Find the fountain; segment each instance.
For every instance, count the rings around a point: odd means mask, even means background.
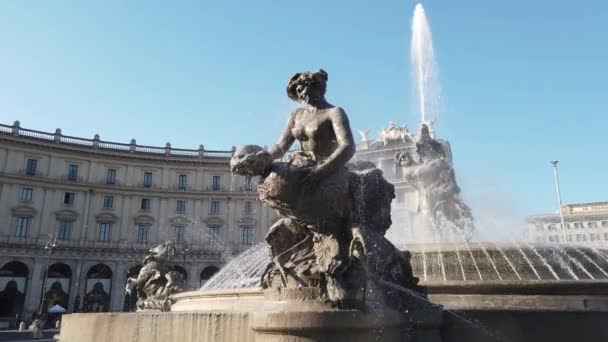
[[[581,247],[468,241],[473,217],[459,197],[451,163],[446,163],[446,149],[438,144],[431,129],[436,116],[439,93],[430,32],[422,6],[418,5],[414,12],[412,53],[422,128],[415,154],[400,154],[396,162],[418,178],[425,167],[435,174],[417,185],[429,205],[425,209],[437,237],[427,243],[409,244],[406,250],[399,251],[384,235],[391,224],[391,202],[395,196],[393,186],[373,164],[360,160],[348,163],[354,152],[354,142],[346,114],[343,110],[328,103],[324,97],[328,76],[325,71],[297,73],[291,78],[287,90],[289,96],[303,105],[290,116],[280,142],[268,151],[254,145],[243,146],[235,152],[231,165],[233,173],[262,176],[259,191],[262,202],[278,211],[281,217],[270,229],[265,242],[254,246],[229,262],[198,290],[157,298],[140,313],[73,314],[64,317],[60,339],[64,342],[87,341],[137,342],[150,341],[244,341],[421,341],[438,342],[507,340],[512,341],[534,341],[605,340],[608,332],[602,325],[608,315],[608,252]],[[410,139],[404,130],[394,127],[382,136],[385,145],[396,139]],[[291,154],[287,153],[295,140],[300,140],[302,149]],[[167,277],[161,288],[168,288],[172,277]],[[438,192],[442,194],[442,200],[430,198]]]

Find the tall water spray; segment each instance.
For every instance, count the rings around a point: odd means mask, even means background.
[[[414,86],[416,93],[418,107],[417,109],[420,114],[422,124],[431,121],[435,121],[439,110],[440,90],[438,79],[438,70],[434,54],[430,27],[422,4],[417,4],[415,8],[412,24],[412,34],[410,51],[413,74]]]

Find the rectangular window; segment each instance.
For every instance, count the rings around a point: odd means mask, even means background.
[[[572,235],[567,235],[567,240],[568,242],[572,242],[573,240],[573,239]]]
[[[152,172],[144,172],[143,183],[143,187],[149,188],[152,187]]]
[[[178,182],[178,188],[181,189],[186,189],[187,187],[187,175],[179,175]]]
[[[69,164],[68,169],[68,174],[67,176],[68,180],[75,181],[77,180],[78,174],[78,165],[73,164]]]
[[[573,223],[575,229],[579,229],[583,228],[582,225],[582,223],[576,222],[577,223]]]
[[[536,224],[536,231],[542,231],[544,230],[544,226],[541,224]]]
[[[18,237],[26,237],[27,235],[31,219],[32,218],[26,217],[16,217],[15,230],[15,236]]]
[[[140,243],[147,243],[148,241],[148,233],[149,235],[150,224],[138,224],[137,229],[137,242]]]
[[[151,200],[147,198],[142,198],[141,203],[141,209],[144,210],[150,210],[150,208]]]
[[[211,201],[210,204],[210,213],[214,214],[218,214],[220,211],[220,202],[218,201]]]
[[[607,241],[608,241],[608,233],[604,233],[604,240]]]
[[[110,241],[112,224],[110,223],[99,223],[99,241]]]
[[[37,160],[35,159],[28,159],[26,165],[26,175],[30,176],[34,176],[36,175],[37,167]]]
[[[58,234],[57,238],[60,240],[70,240],[71,231],[72,225],[72,221],[62,220],[59,223],[58,230]]]
[[[75,193],[71,192],[65,192],[64,195],[64,204],[71,206],[74,204],[75,198]]]
[[[253,210],[253,203],[251,201],[248,201],[244,202],[244,213],[247,214],[251,214]]]
[[[105,209],[109,209],[113,208],[113,196],[104,196],[103,203],[103,208]]]
[[[550,231],[554,231],[556,228],[554,224],[549,224],[548,226],[548,230]]]
[[[244,245],[252,245],[254,242],[254,234],[253,227],[243,227],[242,230],[241,243]]]
[[[183,243],[184,241],[185,225],[181,224],[178,224],[174,226],[175,228],[175,242],[178,243]]]
[[[608,227],[608,221],[601,221],[601,226],[605,228]]]
[[[116,183],[116,169],[107,169],[106,176],[106,184],[108,184],[112,185]]]
[[[33,189],[24,187],[21,192],[20,199],[20,200],[24,202],[28,202],[32,201],[33,195]]]
[[[595,236],[596,238],[595,234],[589,234],[589,240],[591,241],[595,241]]]
[[[587,227],[590,228],[597,228],[597,222],[587,222]]]
[[[212,245],[218,244],[220,241],[220,226],[209,226],[209,230],[208,243]]]
[[[212,190],[216,191],[220,190],[221,184],[221,180],[220,176],[213,176],[212,179]]]
[[[251,191],[253,187],[253,181],[252,176],[245,176],[245,180],[244,184],[246,192],[247,191]]]
[[[182,213],[186,211],[186,201],[184,200],[177,200],[176,205],[176,211]]]

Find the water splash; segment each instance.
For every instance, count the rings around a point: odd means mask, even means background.
[[[557,274],[553,268],[548,262],[546,258],[542,256],[532,244],[527,244],[527,247],[531,249],[536,256],[538,256],[544,266],[549,270],[552,275],[556,280],[560,280],[560,278]]]
[[[416,90],[418,109],[421,118],[421,122],[425,123],[436,119],[439,107],[440,93],[437,64],[435,60],[432,38],[430,27],[422,4],[417,4],[415,8],[412,23],[412,33],[410,50],[414,84],[414,89]]]
[[[540,280],[542,279],[538,272],[529,258],[525,253],[521,246],[517,241],[513,241],[513,242],[516,247],[518,251],[523,257],[523,259],[527,262],[531,269],[534,273],[538,280]]]
[[[579,248],[578,247],[574,247],[575,251],[579,254],[596,268],[603,274],[608,278],[608,273],[591,258]]]

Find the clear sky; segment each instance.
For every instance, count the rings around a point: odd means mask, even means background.
[[[412,103],[409,58],[410,24],[415,2],[403,0],[211,1],[4,1],[0,2],[0,122],[7,124],[19,119],[24,127],[48,131],[61,127],[66,135],[91,137],[98,132],[104,140],[128,142],[133,137],[141,144],[162,145],[169,140],[175,147],[221,149],[245,143],[274,144],[293,105],[285,95],[286,83],[292,73],[321,67],[329,72],[328,99],[347,110],[353,130],[368,128],[378,131],[391,120],[414,129],[418,121]],[[483,222],[497,221],[495,229],[528,214],[557,210],[550,160],[559,159],[564,203],[608,200],[607,66],[608,1],[519,0],[501,1],[423,1],[433,32],[444,101],[437,128],[438,135],[450,140],[463,193]]]

